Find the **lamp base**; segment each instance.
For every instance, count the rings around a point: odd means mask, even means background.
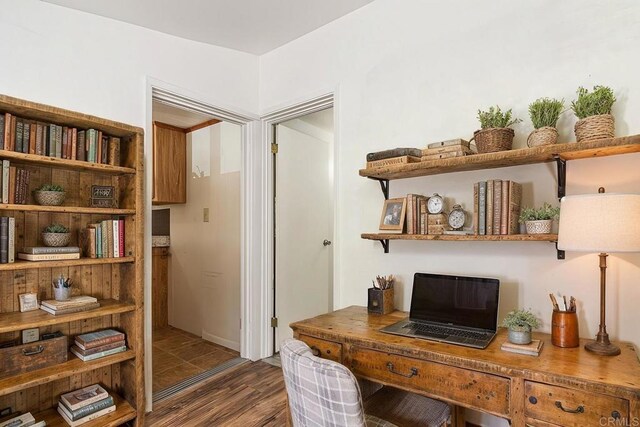
[[[622,352],[619,347],[613,344],[609,343],[605,343],[598,341],[593,341],[585,344],[585,349],[590,352],[603,356],[614,356],[618,355]]]

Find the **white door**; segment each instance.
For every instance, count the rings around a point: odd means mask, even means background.
[[[313,132],[304,132],[289,127],[284,123],[276,126],[276,139],[278,146],[275,165],[276,169],[275,250],[275,314],[278,319],[278,326],[275,330],[275,351],[279,350],[280,342],[293,336],[290,323],[328,312],[332,307],[332,248],[333,222],[331,160],[332,141],[312,136]],[[302,131],[311,129],[303,126]]]

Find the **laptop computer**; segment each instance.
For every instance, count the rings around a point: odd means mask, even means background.
[[[409,318],[383,328],[379,331],[392,334],[413,337],[483,349],[487,347],[496,334],[499,296],[499,280],[495,279],[444,275],[423,273],[415,273],[414,278],[410,314]]]

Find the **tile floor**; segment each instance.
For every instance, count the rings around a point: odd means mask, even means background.
[[[153,393],[156,393],[189,378],[211,369],[220,364],[239,356],[238,352],[205,340],[197,336],[182,330],[170,326],[153,329]]]

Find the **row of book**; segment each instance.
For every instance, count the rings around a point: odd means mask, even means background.
[[[37,421],[37,423],[31,412],[26,412],[26,413],[14,416],[0,422],[0,427],[43,427],[47,425],[45,420]]]
[[[427,217],[428,215],[426,206],[428,197],[422,195],[412,194],[408,194],[407,197],[406,222],[406,234],[427,234],[428,230],[428,222]]]
[[[93,129],[81,130],[77,128],[39,122],[18,117],[9,113],[0,114],[0,150],[3,150],[54,157],[63,159],[76,160],[113,165],[120,165],[120,138],[106,135],[101,131]]]
[[[114,399],[100,384],[93,384],[93,385],[67,393],[61,395],[58,404],[57,410],[67,424],[73,427],[81,425],[107,414],[114,412],[116,408]]]
[[[101,307],[96,297],[86,296],[81,296],[76,296],[66,301],[46,300],[41,301],[40,305],[40,309],[53,315],[58,315],[67,314],[85,311]]]
[[[522,190],[522,185],[514,181],[494,179],[494,180],[482,181],[474,184],[474,204],[473,225],[475,234],[482,235],[496,235],[519,234],[519,219],[521,206]]]
[[[69,350],[80,359],[85,362],[105,357],[122,352],[127,350],[125,337],[125,333],[112,329],[107,329],[99,331],[83,334],[76,336],[74,344]]]
[[[29,196],[29,188],[31,171],[27,169],[10,165],[10,161],[6,160],[2,160],[2,173],[0,174],[1,186],[1,196],[3,204],[27,204]]]
[[[2,216],[4,217],[0,217],[0,264],[13,263],[15,262],[15,243],[16,239],[15,230],[16,229],[14,217]]]
[[[105,220],[98,223],[89,224],[86,229],[81,230],[80,238],[85,257],[94,258],[116,258],[125,256],[125,222],[123,217],[117,219]]]

